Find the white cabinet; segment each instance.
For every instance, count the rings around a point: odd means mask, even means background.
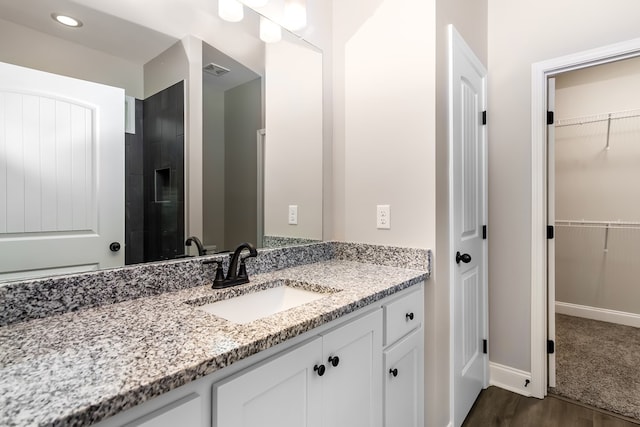
[[[423,322],[424,292],[421,286],[418,291],[412,292],[384,305],[385,319],[385,337],[384,364],[384,413],[385,427],[422,427],[424,423],[424,333]]]
[[[323,380],[323,427],[381,427],[382,412],[381,410],[382,386],[379,373],[382,366],[382,316],[381,309],[377,311],[323,335],[323,361],[327,367]]]
[[[164,427],[187,426],[197,426],[202,425],[202,400],[200,396],[194,393],[167,405],[124,426],[125,427]]]
[[[422,397],[423,370],[424,359],[423,354],[423,334],[422,329],[418,329],[384,351],[384,365],[385,377],[384,392],[385,426],[392,427],[422,427],[424,418]]]
[[[319,336],[313,340],[239,373],[214,385],[213,398],[213,418],[215,427],[307,427],[359,427],[381,427],[382,412],[380,405],[382,397],[380,370],[382,366],[382,314],[380,309],[373,312]]]
[[[214,425],[221,426],[264,427],[272,426],[285,427],[321,427],[321,379],[313,367],[321,363],[322,339],[318,338],[250,368],[214,385],[213,400],[215,404],[214,417]]]

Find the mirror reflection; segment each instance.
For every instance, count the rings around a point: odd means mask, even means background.
[[[122,122],[123,165],[107,165],[112,175],[122,175],[122,232],[116,236],[105,236],[97,251],[107,261],[83,259],[80,254],[72,255],[75,244],[65,246],[63,260],[53,261],[57,246],[46,247],[43,265],[21,265],[23,241],[50,237],[52,231],[0,228],[0,252],[13,255],[0,262],[0,280],[80,271],[233,250],[239,243],[247,241],[261,247],[322,240],[322,55],[319,50],[284,30],[280,42],[266,44],[258,39],[259,15],[245,7],[245,20],[239,25],[219,21],[216,15],[198,9],[198,22],[183,19],[183,31],[173,28],[170,35],[162,32],[166,26],[154,26],[145,14],[126,2],[90,6],[119,9],[105,12],[87,7],[90,2],[26,0],[19,2],[0,0],[0,62],[125,89],[127,100]],[[84,22],[80,29],[63,28],[50,18],[56,10],[70,11]],[[103,234],[100,220],[64,234]],[[170,3],[184,11],[192,2],[165,1],[163,10],[171,11]],[[4,198],[5,218],[12,207],[10,199]],[[208,29],[181,38],[175,34],[192,34],[202,24]],[[121,250],[113,251],[113,242],[121,243]],[[92,184],[100,182],[97,170]],[[79,252],[89,252],[78,244]]]

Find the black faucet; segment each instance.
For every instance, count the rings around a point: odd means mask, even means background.
[[[185,242],[185,246],[191,246],[192,242],[197,246],[199,256],[206,255],[207,250],[204,247],[201,241],[195,236],[191,236],[187,238]]]
[[[212,285],[212,289],[219,289],[242,284],[248,283],[249,281],[245,262],[246,258],[257,256],[257,249],[251,244],[246,242],[240,244],[235,250],[230,259],[230,262],[226,277],[224,277],[224,274],[221,260],[211,260],[203,261],[203,264],[217,263],[217,265],[215,278]],[[246,257],[241,257],[241,253],[246,249],[250,250],[249,253]]]

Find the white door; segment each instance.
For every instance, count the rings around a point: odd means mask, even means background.
[[[323,377],[323,427],[382,427],[382,378],[381,374],[382,364],[382,310],[378,310],[366,316],[350,323],[323,336],[323,362],[326,366],[326,372]]]
[[[7,64],[0,64],[0,281],[51,274],[82,271],[124,265],[124,90],[107,86]],[[118,252],[110,249],[112,241],[122,246]]]
[[[322,378],[313,368],[323,364],[319,358],[322,353],[322,339],[318,337],[312,341],[240,373],[233,376],[214,385],[213,427],[320,427],[322,420]]]
[[[547,127],[547,139],[548,143],[547,147],[547,205],[548,209],[547,220],[547,224],[555,228],[555,125],[550,123]],[[547,328],[548,340],[555,342],[555,239],[547,239],[548,268],[547,273],[548,293],[547,291],[548,305],[548,319]],[[555,353],[548,353],[548,387],[556,387],[556,360]],[[551,112],[555,111],[555,78],[549,78],[548,81],[547,111]]]
[[[483,353],[483,340],[487,338],[486,331],[487,300],[486,279],[486,242],[483,238],[483,227],[486,223],[486,149],[485,145],[486,135],[482,120],[486,96],[486,71],[480,62],[452,26],[450,26],[450,208],[451,255],[452,317],[453,400],[452,405],[454,426],[460,426],[481,390],[486,386],[487,364],[487,355]]]

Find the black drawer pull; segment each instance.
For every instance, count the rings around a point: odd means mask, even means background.
[[[398,373],[398,369],[396,368],[392,369],[390,369],[389,372],[393,377],[397,377]]]
[[[314,367],[314,371],[316,371],[318,375],[319,376],[323,376],[325,372],[326,367],[322,364],[320,365],[315,365]]]
[[[407,321],[415,319],[414,318],[414,313],[412,312],[408,313],[407,313],[405,317],[406,317]]]

